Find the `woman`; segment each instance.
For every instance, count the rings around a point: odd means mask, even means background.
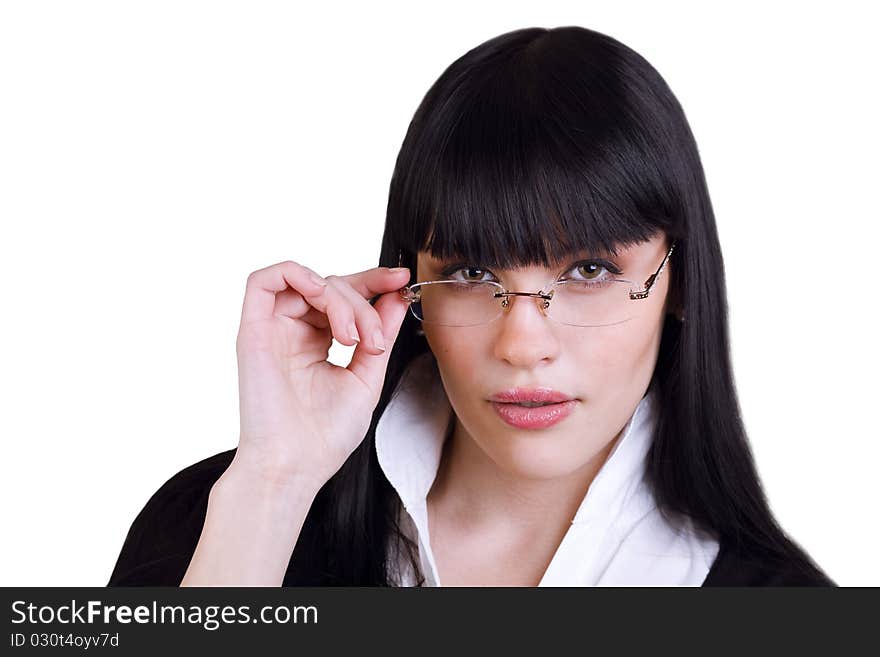
[[[580,27],[517,30],[487,41],[456,60],[427,92],[409,127],[393,173],[379,267],[352,275],[322,277],[292,260],[256,271],[249,277],[238,338],[241,420],[239,445],[175,474],[152,498],[131,527],[109,584],[460,585],[827,585],[834,584],[778,526],[763,495],[741,420],[731,371],[722,255],[698,151],[682,109],[661,76],[637,53],[609,37]],[[332,339],[357,348],[347,369],[325,361]]]

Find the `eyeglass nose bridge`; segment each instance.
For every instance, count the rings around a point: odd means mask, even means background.
[[[543,299],[543,302],[540,308],[545,309],[549,308],[550,302],[552,299],[555,290],[551,290],[547,292],[540,291],[536,293],[520,292],[513,292],[507,291],[495,293],[494,298],[503,298],[501,305],[502,308],[508,308],[510,303],[509,297],[514,296],[523,296]]]

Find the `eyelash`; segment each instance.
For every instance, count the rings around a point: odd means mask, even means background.
[[[609,275],[618,276],[624,273],[615,264],[603,259],[594,258],[590,258],[573,263],[568,269],[567,273],[584,265],[598,265],[602,267],[607,271]],[[489,269],[484,269],[478,266],[464,262],[459,262],[446,266],[439,274],[445,278],[462,269],[475,269],[484,272],[492,273]],[[579,280],[582,282],[600,282],[604,279],[571,279],[563,278],[562,280]]]

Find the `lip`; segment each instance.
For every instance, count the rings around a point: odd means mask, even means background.
[[[508,403],[513,404],[523,402],[554,403],[566,402],[574,400],[574,397],[549,387],[542,386],[540,387],[519,387],[510,389],[493,394],[488,400],[500,403]]]
[[[497,415],[505,422],[514,427],[522,429],[541,429],[551,426],[560,422],[571,414],[578,402],[575,398],[570,400],[554,403],[544,406],[531,408],[518,405],[514,403],[505,403],[492,401],[491,404]]]

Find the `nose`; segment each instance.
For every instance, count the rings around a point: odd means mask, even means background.
[[[559,354],[560,346],[555,323],[544,314],[544,310],[540,307],[543,302],[541,298],[521,296],[507,296],[509,305],[495,322],[497,332],[493,347],[495,357],[506,362],[515,367],[526,369],[535,367],[544,361],[554,360]]]

